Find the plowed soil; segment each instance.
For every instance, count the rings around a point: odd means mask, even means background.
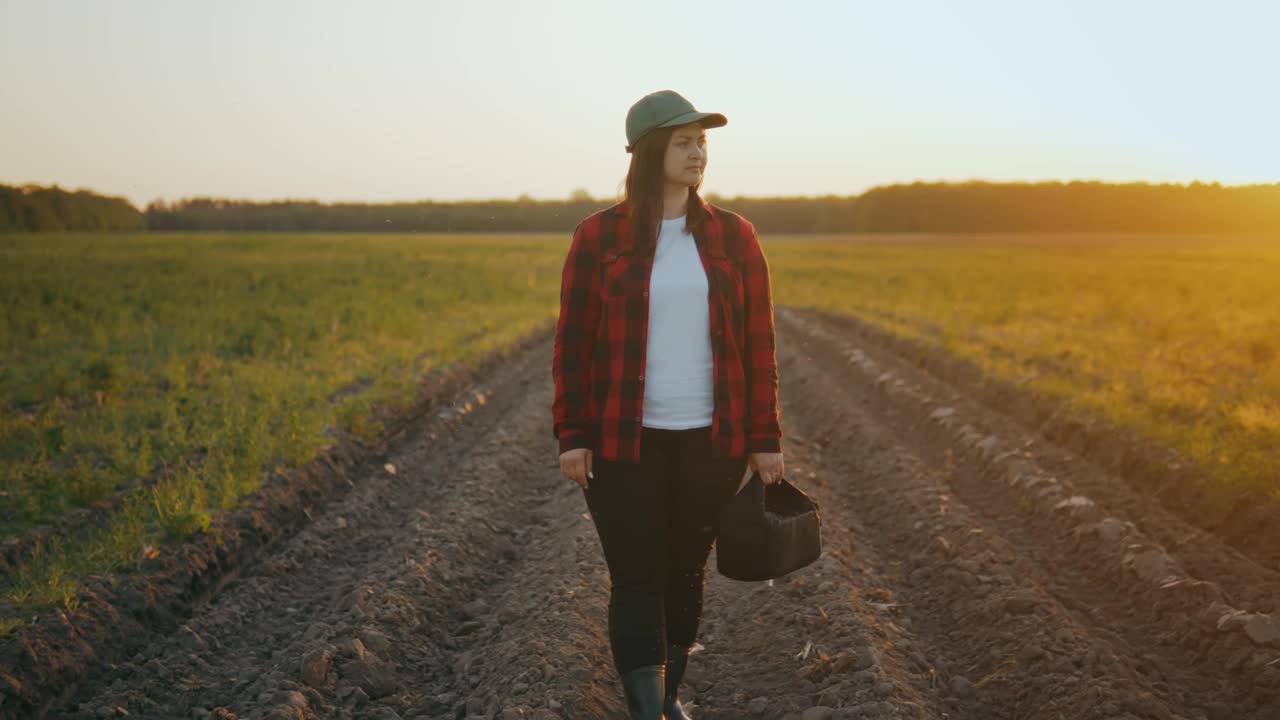
[[[681,694],[694,718],[1169,719],[1260,720],[1280,718],[1280,630],[1273,615],[1280,575],[1179,519],[1117,478],[911,365],[846,324],[812,311],[778,307],[782,417],[787,476],[821,506],[825,552],[815,564],[771,583],[736,583],[717,574],[711,556],[702,630]],[[100,665],[49,717],[240,718],[626,718],[606,635],[607,571],[581,490],[559,473],[551,422],[550,337],[522,351],[443,410],[419,421],[385,455],[365,463],[341,497],[310,510],[311,521],[283,539],[191,613],[176,631],[155,634],[132,658]]]

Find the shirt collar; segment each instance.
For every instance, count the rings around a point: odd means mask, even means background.
[[[713,206],[705,200],[699,197],[699,201],[707,217],[700,227],[692,231],[700,252],[714,256],[725,256],[724,240],[720,225],[720,220],[713,210]],[[608,209],[610,213],[621,218],[621,223],[626,224],[630,205],[628,201],[624,199]],[[629,233],[620,238],[621,247],[632,249]],[[653,248],[649,247],[647,251],[652,252]]]
[[[625,217],[629,214],[630,204],[626,198],[611,207],[610,210],[613,214]],[[710,216],[712,213],[712,205],[699,196],[697,199],[704,211]]]

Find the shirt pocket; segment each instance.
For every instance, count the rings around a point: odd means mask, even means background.
[[[644,291],[647,268],[643,257],[633,252],[625,251],[611,251],[601,260],[601,298],[606,302],[630,298],[641,298]]]
[[[742,265],[735,259],[722,254],[710,254],[707,261],[711,284],[711,291],[717,294],[725,304],[728,311],[733,315],[740,314],[745,303],[745,284]]]

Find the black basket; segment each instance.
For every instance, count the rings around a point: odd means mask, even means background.
[[[765,485],[756,471],[721,513],[719,534],[716,543],[717,572],[733,580],[756,581],[777,578],[804,567],[815,561],[821,553],[821,539],[819,509],[816,503],[798,488],[784,478],[773,485]]]

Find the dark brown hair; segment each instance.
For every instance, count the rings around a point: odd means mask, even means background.
[[[632,235],[640,246],[650,248],[656,245],[657,228],[663,213],[663,194],[665,183],[664,161],[670,139],[677,127],[656,128],[642,136],[633,147],[630,163],[626,177],[624,198],[630,207],[629,221]],[[686,225],[690,232],[700,227],[705,219],[698,191],[702,183],[701,177],[696,184],[690,187],[686,217]]]

